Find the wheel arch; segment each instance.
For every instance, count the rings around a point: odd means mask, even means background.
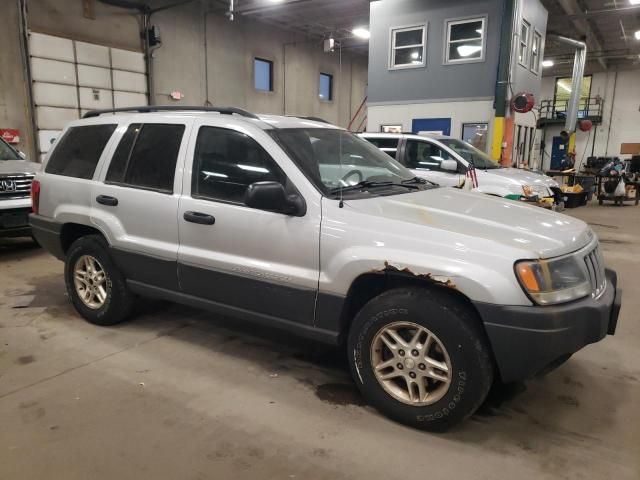
[[[340,317],[340,332],[342,338],[346,338],[356,315],[365,304],[382,293],[394,289],[405,287],[417,287],[430,290],[446,297],[462,306],[470,313],[481,333],[491,353],[492,361],[495,369],[496,362],[490,340],[483,322],[479,313],[470,299],[450,282],[442,282],[426,276],[416,276],[408,271],[392,271],[372,272],[364,273],[356,278],[351,284],[343,305]]]
[[[60,233],[60,240],[62,249],[65,255],[72,244],[79,238],[89,235],[99,235],[106,239],[106,236],[98,229],[96,227],[78,223],[69,222],[62,225]]]

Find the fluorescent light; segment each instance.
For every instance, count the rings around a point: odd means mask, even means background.
[[[369,39],[370,37],[370,33],[368,29],[364,27],[357,27],[352,30],[352,32],[356,37],[364,39]]]
[[[466,45],[462,45],[457,47],[458,54],[463,57],[467,57],[479,52],[483,49],[482,48],[481,46]]]
[[[640,0],[629,0],[629,3],[632,5],[640,5]]]
[[[542,62],[542,66],[545,67],[552,67],[554,64],[555,63],[551,60],[543,60]]]
[[[636,40],[640,40],[640,30],[636,30],[638,31],[635,31],[634,35]]]
[[[419,57],[419,53],[417,52],[412,52],[411,54],[411,58],[414,59],[418,59]]]

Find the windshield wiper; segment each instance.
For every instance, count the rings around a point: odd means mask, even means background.
[[[440,185],[432,181],[419,177],[418,178],[417,176],[410,179],[405,180],[401,181],[401,184],[407,186],[405,185],[416,184],[430,184],[434,186],[438,186]]]
[[[378,181],[374,181],[364,180],[357,183],[357,184],[339,187],[335,187],[330,190],[330,193],[334,193],[345,192],[364,189],[368,188],[383,187],[394,185],[394,183],[390,181],[383,181],[385,182]]]

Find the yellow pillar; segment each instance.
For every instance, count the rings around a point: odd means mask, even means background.
[[[575,153],[576,135],[576,131],[572,132],[569,138],[568,146],[568,150],[567,153]]]
[[[491,152],[491,156],[495,161],[500,161],[501,157],[503,139],[504,129],[504,117],[495,117],[494,119],[492,141]]]

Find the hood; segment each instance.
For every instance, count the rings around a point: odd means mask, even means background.
[[[348,206],[362,213],[397,221],[422,225],[476,238],[481,238],[524,251],[533,258],[548,258],[576,251],[591,242],[594,234],[585,222],[568,216],[511,200],[506,200],[482,194],[447,188],[435,188],[426,191],[390,196],[344,201]]]
[[[32,162],[25,160],[0,160],[0,174],[34,174],[40,171],[42,165],[38,163]]]
[[[486,171],[492,175],[497,175],[505,179],[510,180],[519,185],[529,185],[533,186],[538,185],[543,185],[549,188],[552,187],[559,187],[559,184],[552,178],[545,175],[528,170],[513,168],[500,168]]]

